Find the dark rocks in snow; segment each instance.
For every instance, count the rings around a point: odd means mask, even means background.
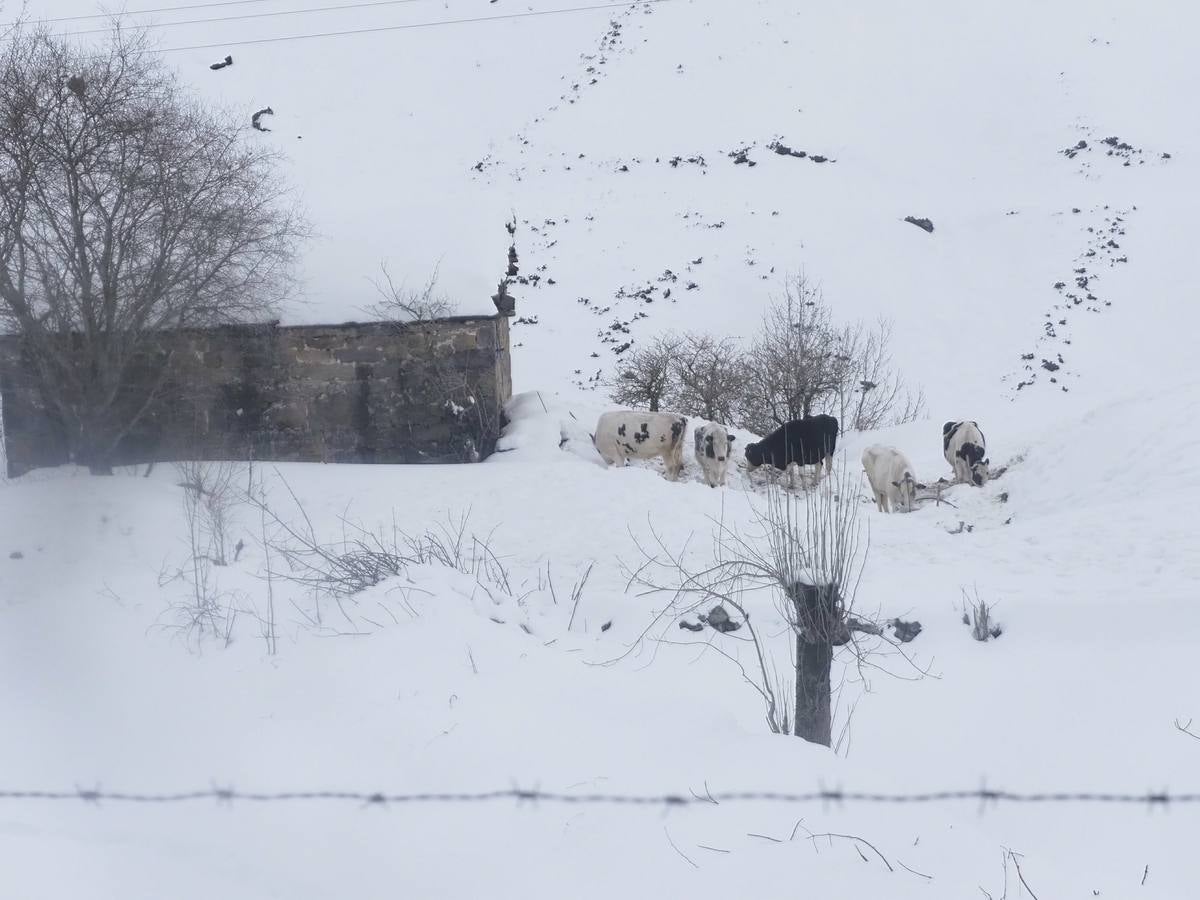
[[[929,233],[934,232],[934,226],[931,220],[927,218],[917,218],[910,215],[905,217],[904,221],[917,227]]]
[[[796,150],[778,141],[775,141],[768,145],[768,149],[772,150],[779,155],[784,155],[799,158],[803,158],[807,156],[806,151],[800,150]]]
[[[252,127],[256,130],[267,132],[272,130],[261,124],[262,117],[268,115],[274,115],[273,109],[269,106],[255,112],[252,116]]]
[[[24,558],[24,554],[20,550],[14,551],[9,554],[9,558],[12,560],[20,560]]]
[[[210,70],[217,71],[230,66],[234,63],[231,55],[226,55],[223,60],[212,64],[209,66]]]
[[[690,623],[681,619],[678,624],[679,628],[695,632],[701,632],[704,628],[704,622]]]
[[[1053,372],[1060,369],[1060,365],[1050,360],[1043,358],[1041,362],[1042,368],[1048,371]]]
[[[895,636],[897,640],[903,643],[910,642],[922,632],[922,625],[917,621],[906,621],[896,618],[888,621],[888,625],[892,627]]]
[[[735,165],[740,165],[744,164],[750,167],[757,165],[756,161],[749,158],[749,147],[745,147],[738,150],[732,151],[727,154],[733,160]]]
[[[708,614],[699,616],[700,621],[708,625],[718,632],[725,633],[739,630],[742,623],[734,621],[722,605],[718,604],[710,610]]]

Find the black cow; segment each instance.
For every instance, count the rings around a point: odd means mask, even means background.
[[[788,422],[757,443],[748,444],[745,449],[745,458],[753,468],[767,463],[780,470],[786,470],[790,464],[819,466],[824,461],[827,474],[831,471],[833,454],[835,450],[839,429],[838,419],[829,415],[815,415]]]
[[[989,461],[986,457],[986,442],[982,432],[975,421],[950,422],[943,424],[943,444],[945,457],[953,468],[956,481],[970,483],[980,487],[987,481],[989,474]]]

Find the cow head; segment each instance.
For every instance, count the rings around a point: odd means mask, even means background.
[[[751,467],[756,467],[762,465],[764,458],[761,450],[759,444],[755,443],[751,443],[746,445],[744,453],[745,458]]]
[[[989,478],[989,459],[984,459],[979,462],[971,466],[971,475],[972,481],[975,486],[983,486]]]
[[[905,511],[912,511],[915,503],[915,496],[917,484],[911,473],[906,471],[902,480],[892,482],[893,486],[897,488],[899,492],[900,507]]]

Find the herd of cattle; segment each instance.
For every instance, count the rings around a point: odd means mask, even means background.
[[[663,458],[668,479],[677,480],[684,467],[684,446],[688,420],[683,416],[667,413],[620,410],[602,413],[591,438],[596,449],[608,465],[626,465],[630,459]],[[839,433],[839,421],[831,415],[817,415],[787,422],[759,442],[746,444],[743,455],[751,471],[766,464],[777,470],[797,472],[801,467],[814,466],[819,478],[822,466],[829,474]],[[864,450],[861,460],[879,511],[912,511],[920,485],[906,456],[894,447],[873,445]],[[985,438],[976,421],[946,422],[942,432],[944,456],[954,471],[954,481],[982,486],[989,477]],[[736,437],[720,424],[708,423],[694,429],[694,455],[706,482],[713,488],[724,484]]]

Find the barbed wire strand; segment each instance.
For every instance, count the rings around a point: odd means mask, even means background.
[[[576,794],[515,787],[481,792],[442,792],[396,793],[326,790],[263,792],[216,786],[204,789],[165,793],[114,791],[80,788],[69,790],[0,790],[0,800],[65,801],[164,804],[209,800],[226,803],[241,801],[256,803],[322,801],[354,802],[369,805],[447,803],[483,803],[511,800],[521,803],[545,803],[574,805],[685,806],[743,802],[764,802],[790,804],[824,803],[925,804],[965,801],[985,803],[1051,804],[1082,803],[1160,806],[1200,803],[1200,793],[1173,793],[1166,791],[1139,793],[1098,792],[1018,792],[985,788],[907,793],[888,793],[833,790],[821,790],[809,792],[736,791],[677,794]]]

